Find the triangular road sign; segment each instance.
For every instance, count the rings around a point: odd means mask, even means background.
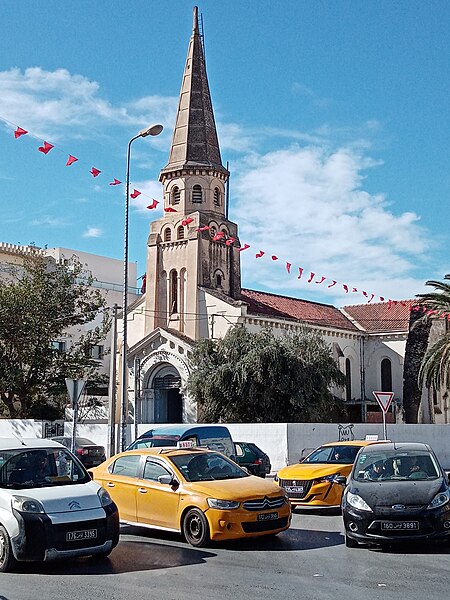
[[[373,395],[374,395],[383,412],[387,413],[394,396],[394,392],[389,392],[373,391]]]
[[[87,381],[82,379],[77,379],[77,380],[66,378],[65,380],[69,396],[74,408],[77,403],[79,398],[82,393]]]

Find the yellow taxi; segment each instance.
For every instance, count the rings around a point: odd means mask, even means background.
[[[211,540],[216,541],[276,534],[288,528],[291,520],[291,507],[285,491],[276,484],[249,474],[221,453],[195,447],[182,448],[166,447],[155,447],[127,451],[114,456],[98,466],[89,470],[94,480],[106,489],[118,507],[120,519],[122,523],[182,533],[188,543],[197,547],[204,546]]]
[[[319,447],[302,459],[300,463],[287,466],[281,469],[275,477],[275,481],[285,490],[293,507],[332,508],[340,507],[343,490],[343,486],[334,482],[336,476],[348,476],[351,471],[355,458],[360,448],[378,442],[365,440],[347,441],[328,443]]]

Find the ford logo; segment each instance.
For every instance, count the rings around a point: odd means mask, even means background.
[[[405,510],[406,508],[406,506],[402,504],[396,504],[392,506],[393,511],[394,510]]]
[[[69,508],[72,510],[79,509],[81,509],[81,505],[76,501],[72,500],[69,504]]]

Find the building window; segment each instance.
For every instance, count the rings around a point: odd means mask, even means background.
[[[182,225],[178,227],[177,232],[177,239],[180,240],[184,239],[184,233],[185,235],[184,226]]]
[[[164,231],[164,242],[171,241],[171,230],[168,226]]]
[[[210,229],[210,236],[213,237],[215,236],[217,232],[217,228],[215,226],[211,226]]]
[[[172,204],[179,204],[180,202],[181,196],[181,192],[179,187],[177,186],[175,186],[172,190]]]
[[[192,195],[192,202],[195,203],[201,203],[203,199],[202,189],[200,185],[197,184],[193,186]]]
[[[103,360],[104,356],[104,346],[102,345],[91,345],[89,350],[89,354],[90,358],[97,360]]]
[[[221,288],[222,286],[222,277],[220,273],[217,273],[216,276],[216,286],[217,288]]]
[[[219,206],[221,205],[221,195],[220,191],[218,187],[217,186],[214,190],[214,205]]]
[[[177,288],[178,280],[177,271],[173,269],[170,273],[170,279],[169,284],[170,282],[169,301],[170,302],[169,309],[169,314],[178,313],[178,292]]]
[[[392,390],[392,371],[391,362],[387,357],[381,361],[381,391],[387,392]]]
[[[351,362],[349,358],[346,358],[345,363],[345,382],[346,400],[349,401],[351,400],[352,396],[351,390],[352,386],[351,377]]]
[[[66,342],[64,341],[53,341],[52,343],[52,347],[59,352],[65,352],[66,348]]]

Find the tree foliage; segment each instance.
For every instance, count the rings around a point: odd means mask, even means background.
[[[428,349],[423,359],[419,374],[419,381],[422,385],[424,383],[429,387],[433,387],[438,390],[442,387],[450,388],[450,330],[447,328],[446,332]],[[450,317],[450,274],[446,274],[443,282],[432,280],[427,281],[426,284],[434,287],[436,291],[418,295],[421,305],[429,309],[422,319],[438,318],[442,316],[447,318]]]
[[[306,328],[298,334],[276,337],[268,328],[253,334],[239,326],[230,329],[222,340],[205,339],[196,343],[191,359],[191,372],[188,383],[188,389],[197,403],[200,418],[206,422],[300,422],[331,421],[336,413],[342,408],[342,403],[329,391],[332,386],[343,387],[344,377],[331,355],[330,349],[318,333]]]
[[[98,363],[90,358],[90,347],[105,338],[110,322],[105,301],[99,290],[92,288],[93,277],[84,271],[83,267],[76,257],[71,258],[70,265],[57,264],[53,259],[37,254],[24,257],[23,264],[12,269],[0,282],[0,414],[12,418],[54,418],[61,415],[61,398],[67,400],[65,377],[98,380]],[[64,335],[65,339],[72,336],[71,344],[64,352],[55,348],[53,343]]]

